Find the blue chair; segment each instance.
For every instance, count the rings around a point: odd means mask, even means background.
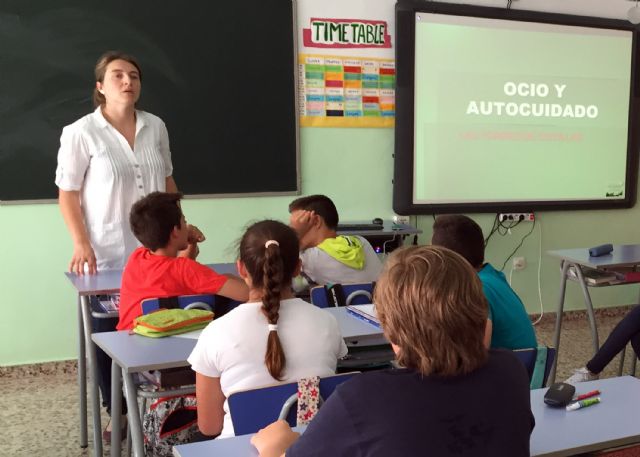
[[[330,284],[323,286],[319,286],[312,288],[310,293],[311,299],[311,303],[321,308],[353,305],[366,304],[372,303],[372,297],[375,283],[364,283],[360,284]]]
[[[533,378],[538,354],[538,348],[529,348],[525,349],[514,350],[513,352],[516,356],[524,365],[528,373],[531,382]],[[556,356],[556,349],[551,347],[547,347],[546,361],[544,361],[544,368],[540,386],[532,386],[532,388],[538,388],[543,387],[546,385],[548,377]]]
[[[196,295],[186,295],[174,297],[158,298],[151,298],[142,300],[141,304],[143,314],[147,314],[158,310],[159,309],[176,309],[174,308],[191,309],[196,308],[210,311],[214,311],[215,305],[215,296],[210,294],[200,294]]]
[[[215,315],[214,318],[219,318],[237,306],[242,302],[218,295],[206,294],[199,294],[195,295],[185,295],[174,297],[144,299],[141,303],[143,314],[147,314],[160,309],[173,309],[178,308],[189,309],[196,308],[214,311]]]
[[[297,394],[297,382],[270,386],[233,393],[228,397],[228,403],[235,434],[242,435],[254,433],[279,419],[281,415],[292,426],[296,426],[296,408],[291,408]],[[358,373],[348,373],[321,378],[320,383],[320,393],[321,399],[326,400],[333,392],[337,386]]]

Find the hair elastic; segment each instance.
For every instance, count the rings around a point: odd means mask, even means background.
[[[272,245],[274,245],[279,246],[279,242],[275,240],[267,240],[265,244],[265,249],[267,249]]]
[[[268,328],[269,332],[273,331],[277,331],[278,327],[278,325],[276,324],[268,324]]]

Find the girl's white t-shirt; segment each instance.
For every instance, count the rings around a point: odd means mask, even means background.
[[[262,387],[279,383],[269,373],[264,363],[268,334],[268,322],[261,310],[262,302],[252,302],[240,305],[224,316],[212,322],[205,328],[188,360],[194,371],[210,377],[219,377],[223,394],[227,398],[234,392]],[[331,314],[300,299],[294,298],[281,301],[278,322],[278,335],[285,354],[286,360],[282,383],[294,382],[303,377],[316,376],[328,376],[334,374],[338,359],[347,355],[347,348],[342,337],[336,320]],[[220,437],[227,437],[235,435],[226,399],[223,407],[225,412],[223,429]]]

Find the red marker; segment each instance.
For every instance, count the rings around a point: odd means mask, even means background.
[[[587,393],[577,396],[574,400],[574,401],[578,401],[595,396],[600,394],[601,392],[598,390],[594,390]]]

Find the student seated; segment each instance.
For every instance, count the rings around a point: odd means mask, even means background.
[[[619,322],[611,332],[607,339],[591,360],[587,362],[585,366],[574,371],[573,375],[564,382],[571,384],[599,379],[600,374],[604,369],[623,348],[630,342],[636,357],[640,357],[640,306],[636,306]]]
[[[376,281],[382,268],[379,258],[367,240],[359,236],[336,235],[339,218],[337,210],[333,202],[327,197],[323,195],[313,195],[294,200],[289,206],[290,218],[290,225],[297,233],[300,240],[300,245],[303,274],[313,282],[320,285],[339,283],[363,283]]]
[[[219,274],[210,268],[195,261],[198,252],[197,243],[188,243],[188,226],[179,204],[182,194],[176,193],[153,192],[134,204],[130,214],[130,222],[133,233],[143,246],[135,250],[129,258],[123,272],[121,288],[118,330],[133,329],[135,319],[143,314],[141,304],[144,299],[196,294],[215,294],[241,301],[248,299],[248,287],[240,278]]]
[[[348,353],[334,316],[294,296],[291,287],[292,278],[300,272],[299,241],[294,231],[282,222],[267,220],[251,225],[241,239],[239,250],[238,271],[249,287],[249,302],[237,307],[205,328],[188,360],[196,374],[196,393],[198,405],[198,424],[201,432],[206,435],[232,436],[234,432],[226,398],[234,392],[269,385],[279,381],[286,383],[310,376],[327,376],[335,373],[337,360]]]
[[[362,373],[338,386],[300,437],[281,420],[260,431],[252,440],[262,457],[293,456],[415,456],[462,457],[529,456],[529,438],[535,422],[530,409],[530,396],[528,375],[523,365],[510,351],[487,350],[484,340],[488,312],[481,285],[472,267],[459,255],[445,248],[432,246],[412,246],[394,251],[386,262],[383,273],[376,286],[374,300],[384,333],[390,342],[403,369]]]
[[[537,347],[536,335],[523,303],[507,282],[503,273],[496,270],[490,263],[484,263],[484,256],[485,244],[482,230],[476,222],[464,215],[441,215],[435,220],[433,227],[432,244],[449,248],[461,255],[475,268],[482,283],[483,290],[489,304],[490,344],[491,348],[520,349]]]

